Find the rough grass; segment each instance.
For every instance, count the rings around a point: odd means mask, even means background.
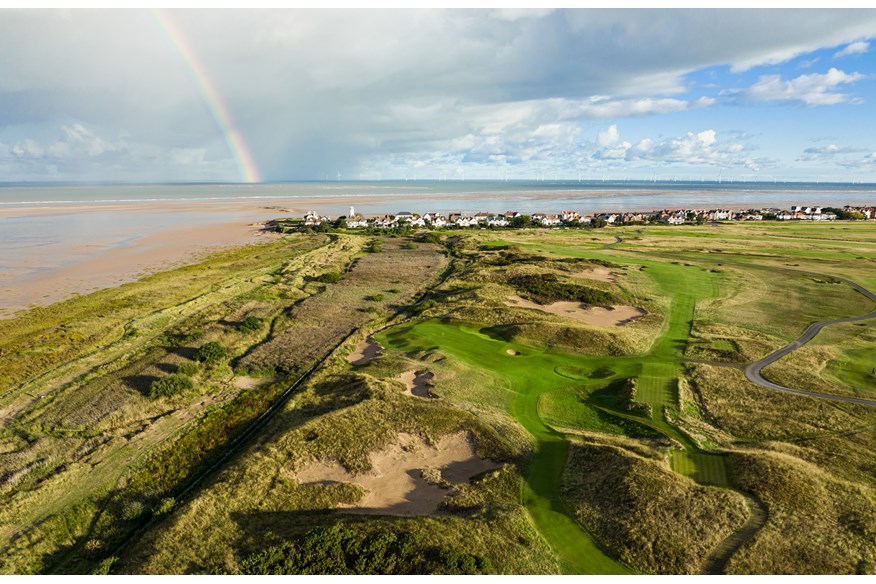
[[[498,458],[512,456],[515,450],[490,427],[440,400],[414,400],[401,394],[395,388],[364,373],[326,373],[316,376],[303,393],[297,396],[265,432],[262,440],[244,453],[191,502],[179,509],[172,519],[153,530],[121,559],[118,570],[154,573],[205,572],[218,566],[227,571],[238,571],[240,558],[262,548],[274,539],[292,537],[317,524],[328,525],[337,520],[332,514],[308,514],[301,511],[332,509],[336,502],[349,500],[346,492],[296,483],[293,471],[311,459],[336,459],[350,469],[361,473],[369,469],[368,452],[381,449],[403,431],[434,439],[463,428],[473,431],[480,455]],[[490,557],[494,570],[500,573],[523,573],[552,571],[548,552],[539,542],[524,518],[514,486],[518,476],[509,466],[468,486],[450,498],[446,508],[467,518],[449,517],[429,519],[369,519],[366,525],[357,525],[364,520],[349,518],[357,529],[372,530],[384,525],[413,531],[433,546],[453,543],[467,553]],[[198,541],[182,551],[169,543],[181,539]],[[245,490],[238,489],[239,484],[248,484]],[[207,523],[213,527],[201,533]]]
[[[734,476],[739,487],[756,495],[767,507],[770,519],[753,541],[732,558],[728,565],[728,573],[787,574],[876,574],[876,492],[871,484],[863,485],[837,480],[821,468],[784,453],[753,451],[733,455]]]
[[[663,465],[615,447],[596,444],[574,443],[570,449],[569,462],[563,473],[561,492],[577,519],[606,546],[618,553],[623,561],[646,573],[688,574],[699,573],[713,548],[746,521],[748,512],[743,497],[728,490],[701,486],[672,472]]]

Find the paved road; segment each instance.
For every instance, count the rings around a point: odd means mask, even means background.
[[[785,387],[766,380],[762,375],[763,368],[804,345],[815,337],[822,328],[831,324],[860,321],[876,317],[876,310],[867,314],[850,318],[827,320],[812,324],[800,337],[781,349],[747,366],[744,371],[746,378],[751,382],[764,388],[817,398],[876,407],[876,400],[819,393]],[[804,272],[823,277],[829,277],[849,285],[857,291],[876,302],[876,294],[847,279],[810,272]]]
[[[849,318],[821,321],[813,324],[797,339],[781,349],[747,366],[744,370],[745,377],[751,382],[764,388],[816,398],[876,407],[876,400],[835,395],[790,388],[768,381],[762,375],[763,368],[804,345],[815,337],[822,328],[831,324],[859,321],[876,318],[876,310],[864,315]],[[876,295],[858,284],[845,278],[808,271],[780,268],[784,270],[800,273],[804,273],[845,283],[863,295],[876,302]],[[609,248],[622,242],[622,237],[615,236],[616,242],[605,244],[603,248]],[[769,267],[732,261],[727,263],[760,267]]]

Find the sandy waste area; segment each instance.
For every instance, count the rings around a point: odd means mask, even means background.
[[[360,342],[352,353],[347,356],[347,361],[354,365],[363,365],[367,364],[382,354],[382,347],[374,339],[370,334],[366,339]]]
[[[340,482],[352,483],[362,486],[367,492],[356,504],[339,504],[337,508],[360,514],[427,515],[437,513],[439,505],[449,491],[423,478],[424,472],[433,477],[439,471],[442,480],[452,484],[465,483],[478,474],[499,468],[500,464],[477,456],[471,434],[467,431],[441,437],[436,447],[428,446],[420,437],[405,433],[399,433],[397,442],[370,455],[372,471],[354,476],[336,462],[318,462],[307,465],[296,474],[301,484],[328,484]]]
[[[396,379],[405,385],[406,389],[404,393],[412,396],[426,398],[435,397],[431,391],[434,387],[432,381],[434,378],[434,373],[427,371],[418,372],[415,370],[409,370],[399,375]]]
[[[507,306],[532,309],[547,313],[565,317],[597,326],[607,327],[612,326],[623,326],[648,313],[642,308],[625,305],[613,305],[612,309],[592,306],[588,306],[580,302],[562,301],[544,305],[524,299],[517,295],[511,295],[505,303]]]

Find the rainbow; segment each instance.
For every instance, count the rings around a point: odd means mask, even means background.
[[[161,10],[155,9],[152,13],[160,26],[180,55],[195,83],[207,108],[217,124],[232,155],[236,162],[243,182],[254,183],[262,181],[258,167],[240,132],[236,128],[215,84],[209,76],[206,67],[196,56],[177,27],[168,14]]]

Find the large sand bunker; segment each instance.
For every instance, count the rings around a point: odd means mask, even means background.
[[[368,492],[355,504],[339,504],[338,507],[353,513],[403,515],[425,515],[437,513],[440,503],[448,493],[446,489],[434,484],[438,470],[443,481],[456,484],[467,482],[474,476],[501,466],[493,461],[482,459],[476,455],[472,438],[469,432],[461,432],[440,438],[436,447],[429,446],[418,436],[399,432],[397,443],[370,455],[372,471],[359,475],[352,475],[336,462],[329,463],[321,462],[308,465],[297,473],[298,480],[303,484],[344,482],[358,484]],[[424,472],[431,478],[428,482],[424,477]]]
[[[367,364],[380,355],[382,351],[382,347],[374,339],[371,334],[357,345],[356,349],[347,357],[348,362],[354,365],[363,365]]]
[[[504,304],[512,307],[533,309],[539,311],[569,318],[597,326],[623,326],[648,313],[644,309],[625,305],[613,305],[611,309],[586,305],[580,302],[562,301],[544,305],[527,300],[516,295],[511,295]]]
[[[399,375],[396,379],[403,383],[406,388],[405,393],[416,397],[431,398],[437,397],[431,391],[434,387],[432,381],[434,378],[434,373],[427,371],[418,372],[415,370],[409,370]]]

